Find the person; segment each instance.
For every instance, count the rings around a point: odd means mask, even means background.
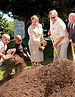
[[[17,54],[21,57],[25,56],[23,57],[28,58],[31,60],[32,63],[33,61],[30,55],[27,50],[27,46],[26,48],[22,42],[22,39],[20,35],[16,35],[15,38],[15,43],[16,43],[14,47],[15,49],[16,47],[16,51],[15,54]]]
[[[5,52],[7,50],[7,45],[10,42],[10,36],[8,34],[3,34],[1,40],[0,40],[0,61],[1,63],[0,63],[0,67],[2,65],[2,63],[5,60]],[[3,61],[2,61],[3,60]]]
[[[67,29],[69,33],[69,41],[71,38],[74,44],[75,40],[75,13],[70,13],[68,17],[69,17],[68,26],[67,24]],[[69,30],[71,30],[70,27],[72,27],[72,31]]]
[[[73,45],[75,49],[75,41],[73,44]]]
[[[39,18],[35,15],[34,14],[31,18],[31,23],[32,23],[28,28],[29,40],[29,44],[28,42],[29,46],[30,53],[31,55],[33,60],[38,64],[42,64],[43,58],[43,51],[39,50],[39,46],[41,41],[43,38],[43,31],[42,26],[39,22]]]
[[[69,40],[71,40],[71,38],[73,42],[72,46],[74,47],[74,53],[75,51],[75,13],[70,13],[68,17],[69,21],[68,20],[67,30],[69,34]]]
[[[58,14],[56,10],[52,10],[49,12],[50,22],[50,28],[48,32],[48,35],[52,34],[51,35],[52,37],[54,42],[54,46],[52,47],[55,47],[57,51],[57,55],[54,49],[54,60],[59,59],[57,58],[62,58],[66,59],[67,57],[67,49],[69,41],[68,36],[68,34],[65,23],[64,24],[63,20],[58,17]]]
[[[26,66],[26,63],[25,63],[24,58],[22,57],[29,58],[31,60],[31,62],[34,61],[32,59],[28,52],[27,52],[27,48],[24,46],[24,44],[22,43],[22,39],[20,35],[17,35],[15,36],[15,45],[13,49],[11,49],[11,51],[15,50],[15,52],[14,55],[11,58],[5,61],[5,64],[6,64],[5,72],[3,73],[3,77],[5,80],[7,78],[10,77],[12,71],[12,69],[15,69],[15,75],[18,75],[19,73],[22,72]],[[9,52],[10,52],[10,49]],[[16,50],[15,49],[16,49]]]

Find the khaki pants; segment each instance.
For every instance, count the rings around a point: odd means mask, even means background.
[[[57,49],[58,57],[56,54],[54,49],[54,60],[57,60],[59,56],[59,58],[67,59],[67,53],[68,43],[63,43],[65,44],[62,44],[58,46],[57,45]]]

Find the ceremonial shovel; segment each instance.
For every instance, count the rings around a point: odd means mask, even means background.
[[[73,42],[71,38],[71,42],[72,52],[73,59],[75,62],[75,54],[73,44]]]

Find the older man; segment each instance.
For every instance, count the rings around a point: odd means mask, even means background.
[[[52,10],[49,12],[50,22],[50,29],[48,33],[48,36],[50,33],[52,37],[54,42],[54,47],[56,47],[58,54],[58,56],[57,55],[55,52],[55,49],[54,52],[54,60],[56,60],[58,58],[59,55],[59,58],[65,58],[66,60],[67,56],[67,49],[69,41],[68,36],[68,34],[65,23],[64,24],[63,20],[58,17],[58,14],[56,10]]]
[[[74,46],[74,52],[72,48],[73,59],[75,60],[75,56],[74,58],[75,54],[74,55],[75,50],[75,13],[70,13],[69,16],[69,20],[68,24],[67,29],[69,33],[69,40],[71,40],[72,38],[73,44],[70,46]]]
[[[75,13],[70,13],[69,16],[68,29],[69,35],[69,39],[73,39],[72,40],[75,46]]]

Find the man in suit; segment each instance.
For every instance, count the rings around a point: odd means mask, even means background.
[[[69,33],[69,40],[71,40],[71,38],[73,42],[72,46],[74,47],[74,53],[75,53],[75,13],[70,13],[69,16],[69,20],[68,24],[67,29]],[[75,59],[75,58],[74,57],[74,59]],[[74,55],[74,54],[73,54],[73,55]]]
[[[69,16],[68,29],[67,29],[69,33],[69,39],[72,39],[73,43],[75,43],[75,13],[70,13]]]

